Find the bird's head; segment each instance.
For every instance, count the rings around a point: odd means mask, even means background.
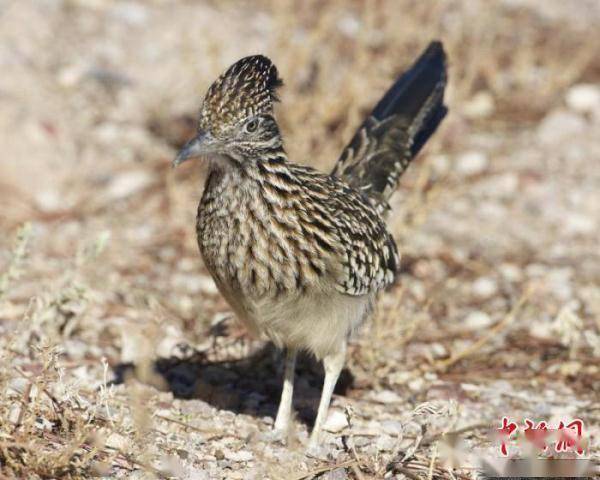
[[[197,135],[183,147],[173,162],[174,167],[188,159],[201,156],[223,156],[238,162],[243,162],[281,148],[282,144],[281,135],[273,114],[273,104],[277,101],[276,90],[282,84],[275,66],[266,56],[256,55],[243,58],[231,66],[211,85],[206,94],[200,111]]]

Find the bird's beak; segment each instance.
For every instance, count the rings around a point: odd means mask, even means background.
[[[172,162],[172,167],[174,168],[188,159],[194,158],[211,153],[210,145],[212,138],[208,132],[200,130],[197,135],[185,144]]]

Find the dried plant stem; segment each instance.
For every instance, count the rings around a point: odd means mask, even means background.
[[[27,247],[31,234],[31,224],[25,223],[18,231],[16,236],[15,245],[11,254],[11,259],[6,272],[0,275],[0,298],[1,300],[8,290],[10,283],[18,278],[20,273],[20,266],[27,254]]]
[[[289,480],[303,480],[311,477],[318,474],[334,470],[340,468],[345,468],[350,467],[357,464],[356,460],[347,460],[349,461],[342,462],[335,464],[316,468],[311,470],[307,472],[303,472],[295,475]]]
[[[438,362],[435,366],[435,370],[445,370],[452,365],[476,352],[480,349],[500,332],[507,328],[514,320],[517,314],[532,295],[534,290],[533,288],[528,288],[521,297],[508,314],[499,322],[485,335],[473,344],[467,348],[458,352],[447,359]]]

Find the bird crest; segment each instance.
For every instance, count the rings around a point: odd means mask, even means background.
[[[276,93],[276,89],[283,84],[278,75],[277,69],[270,59],[262,55],[255,55],[242,58],[230,67],[211,85],[206,94],[200,113],[199,124],[200,128],[210,131],[214,134],[236,124],[242,120],[255,115],[267,113],[271,114],[273,110],[273,103],[278,100]]]

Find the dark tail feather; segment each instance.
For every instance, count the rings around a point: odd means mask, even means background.
[[[376,201],[385,203],[396,188],[398,179],[429,138],[435,131],[447,112],[444,102],[444,92],[446,84],[446,57],[441,43],[436,41],[431,43],[409,70],[402,74],[375,107],[373,111],[356,133],[350,143],[344,150],[334,169],[333,174],[343,178],[354,187],[359,189]]]

